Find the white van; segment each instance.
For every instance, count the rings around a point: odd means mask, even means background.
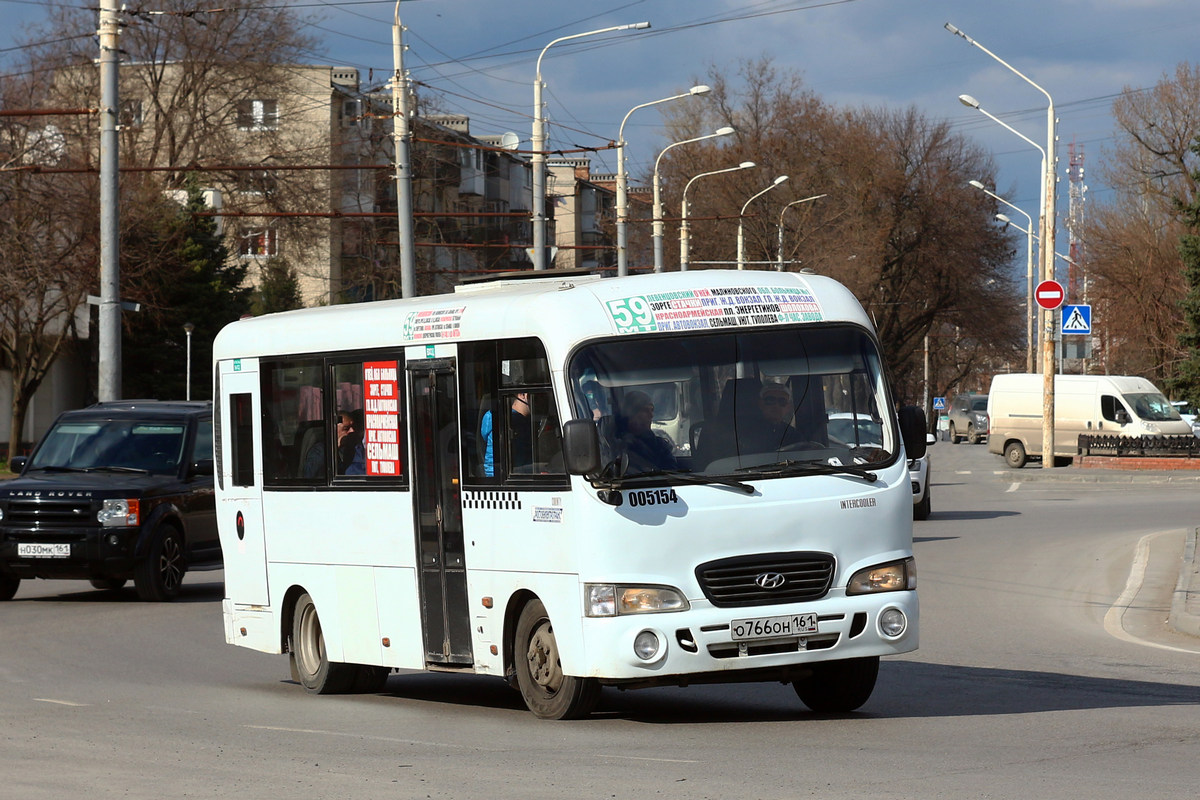
[[[1055,380],[1055,457],[1073,458],[1077,453],[1079,434],[1108,434],[1122,436],[1192,435],[1191,428],[1167,399],[1151,382],[1141,377],[1097,375],[1056,375]],[[1002,374],[994,377],[988,397],[989,428],[988,452],[1002,454],[1010,468],[1021,468],[1029,458],[1042,458],[1043,376],[1039,374]]]

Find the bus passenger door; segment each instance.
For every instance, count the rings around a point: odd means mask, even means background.
[[[423,631],[427,663],[451,666],[471,666],[474,662],[471,646],[460,485],[460,454],[458,424],[457,382],[454,359],[445,358],[410,362],[411,412],[416,525]]]
[[[262,514],[262,440],[258,368],[254,359],[234,359],[219,364],[220,396],[216,399],[220,406],[215,412],[221,423],[214,449],[216,457],[215,467],[222,489],[217,506],[218,528],[221,544],[227,597],[239,605],[269,605],[264,529]]]

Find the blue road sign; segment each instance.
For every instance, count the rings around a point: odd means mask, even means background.
[[[1092,334],[1091,305],[1063,305],[1061,309],[1061,333],[1066,334]]]
[[[945,410],[946,404],[945,397],[935,397],[933,400],[933,410]]]

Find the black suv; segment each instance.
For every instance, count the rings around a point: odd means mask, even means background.
[[[10,468],[21,477],[0,483],[0,601],[13,598],[22,578],[85,579],[98,589],[115,590],[132,578],[142,601],[172,600],[179,592],[184,574],[190,569],[219,569],[222,563],[215,517],[211,402],[177,402],[140,400],[103,403],[61,414],[29,458],[13,457]]]

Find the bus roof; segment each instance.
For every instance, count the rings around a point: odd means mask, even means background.
[[[596,337],[758,327],[801,322],[845,321],[873,329],[856,298],[841,284],[824,276],[786,272],[713,270],[649,274],[603,279],[582,271],[572,276],[558,269],[546,277],[462,285],[452,294],[304,309],[244,319],[227,325],[214,341],[214,360],[532,336],[543,340],[553,363],[558,362],[579,342]]]

